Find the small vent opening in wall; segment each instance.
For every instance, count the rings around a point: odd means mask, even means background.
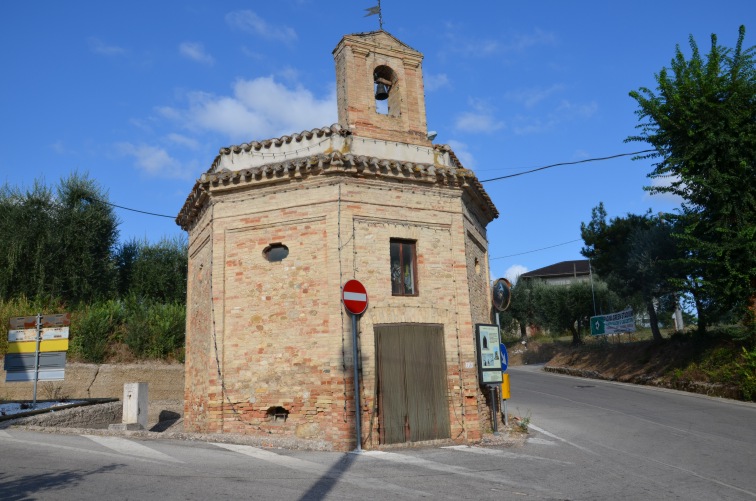
[[[275,422],[284,422],[288,419],[289,411],[284,408],[280,406],[275,407],[271,407],[267,410],[266,414],[266,418],[270,421]]]

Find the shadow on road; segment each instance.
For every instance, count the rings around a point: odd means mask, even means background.
[[[34,474],[18,477],[0,473],[0,499],[7,501],[22,501],[36,498],[35,494],[43,492],[52,492],[77,486],[85,477],[112,471],[124,465],[112,464],[90,471],[75,471]]]
[[[308,501],[324,499],[328,493],[332,490],[341,475],[343,475],[351,466],[356,461],[356,454],[347,453],[335,464],[312,486],[300,497],[300,501]]]

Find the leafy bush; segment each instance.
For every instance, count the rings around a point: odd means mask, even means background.
[[[73,316],[71,330],[71,351],[87,362],[100,363],[105,360],[109,346],[117,336],[117,331],[123,321],[123,310],[121,302],[112,300],[102,303],[97,303],[88,307],[79,315]]]
[[[185,306],[177,302],[164,304],[132,297],[127,302],[127,315],[124,328],[124,341],[136,356],[142,358],[164,358],[172,356],[176,358],[182,358],[180,352],[184,344],[185,332]]]
[[[756,400],[756,349],[749,351],[744,347],[742,347],[742,362],[736,363],[740,378],[740,385],[744,400]]]

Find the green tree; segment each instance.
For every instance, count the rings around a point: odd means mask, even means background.
[[[156,244],[151,244],[146,241],[133,239],[124,243],[117,248],[115,259],[119,272],[118,289],[121,297],[134,296],[166,302],[172,302],[185,303],[188,261],[186,237],[164,238]]]
[[[48,278],[53,271],[53,264],[50,258],[49,251],[53,244],[53,231],[55,227],[56,211],[52,191],[39,182],[35,182],[33,187],[25,192],[6,184],[0,190],[0,287],[0,297],[6,300],[15,297],[37,298],[45,296]]]
[[[555,285],[543,284],[537,288],[538,320],[541,325],[554,332],[569,332],[572,336],[572,343],[578,345],[582,343],[583,330],[589,326],[589,320],[594,311],[593,304],[593,291],[590,282],[574,282],[567,285]],[[610,294],[602,284],[601,291],[604,295]]]
[[[525,339],[527,335],[527,326],[535,324],[537,319],[537,313],[539,306],[537,302],[538,296],[538,290],[542,283],[540,280],[519,279],[511,288],[511,299],[509,308],[505,311],[500,313],[502,320],[502,325],[508,325],[507,319],[511,319],[517,322],[521,339]]]
[[[659,297],[676,292],[673,278],[680,277],[685,273],[678,264],[679,249],[672,235],[672,229],[660,218],[652,217],[650,212],[642,216],[629,214],[625,217],[614,218],[607,222],[607,215],[602,202],[592,212],[591,222],[581,224],[581,235],[585,243],[581,253],[591,260],[592,266],[599,276],[608,282],[610,287],[630,302],[635,295],[640,298],[648,313],[653,337],[658,341],[662,339],[655,302]]]
[[[525,339],[527,326],[531,325],[560,334],[568,331],[572,336],[572,343],[577,344],[582,343],[583,330],[589,327],[588,321],[594,314],[594,300],[609,311],[615,311],[622,305],[619,298],[603,281],[596,279],[592,282],[577,282],[566,285],[553,285],[538,279],[520,278],[512,288],[512,297],[509,309],[500,313],[501,322],[503,326],[511,325],[513,320],[519,325],[521,338]]]
[[[5,299],[24,296],[37,300],[58,300],[74,303],[107,297],[112,291],[115,283],[115,270],[111,252],[117,237],[117,220],[111,207],[106,203],[107,195],[92,179],[75,173],[62,181],[55,192],[37,181],[27,192],[4,185],[0,191],[0,239],[4,248],[0,255],[0,296]]]
[[[692,35],[689,40],[692,55],[687,60],[678,46],[668,69],[664,68],[655,76],[658,86],[655,92],[645,87],[629,93],[638,102],[639,134],[626,140],[650,143],[656,151],[638,158],[657,160],[649,178],[670,178],[671,184],[645,188],[652,193],[673,193],[684,200],[680,217],[685,223],[679,237],[689,252],[688,257],[699,272],[695,278],[700,293],[708,297],[708,301],[719,305],[718,312],[734,308],[742,313],[746,312],[750,301],[752,315],[756,313],[756,182],[756,87],[755,47],[744,49],[745,27],[741,25],[736,46],[732,49],[718,45],[716,35],[711,35],[711,49],[706,58],[702,57]]]
[[[57,208],[55,246],[51,251],[56,271],[51,280],[51,293],[67,301],[76,303],[109,298],[114,291],[116,275],[115,264],[111,256],[118,237],[118,221],[111,206],[107,203],[107,193],[86,175],[82,176],[75,173],[61,181],[57,191]]]

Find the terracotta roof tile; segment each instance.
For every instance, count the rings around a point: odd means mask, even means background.
[[[233,171],[225,169],[216,172],[220,156],[216,160],[213,165],[196,183],[176,219],[177,224],[187,231],[202,212],[208,200],[208,193],[215,187],[241,183],[260,184],[282,183],[312,175],[337,174],[359,177],[375,177],[392,178],[424,184],[436,184],[460,188],[468,192],[473,199],[478,201],[479,207],[491,221],[499,216],[499,212],[473,172],[461,166],[448,145],[435,145],[436,149],[450,153],[450,157],[456,162],[457,166],[447,167],[422,163],[405,162],[382,158],[360,155],[346,154],[336,151],[265,164],[261,166]],[[220,149],[220,155],[229,154],[238,149],[262,149],[266,141]],[[323,134],[344,133],[344,128],[334,128],[312,129]]]

